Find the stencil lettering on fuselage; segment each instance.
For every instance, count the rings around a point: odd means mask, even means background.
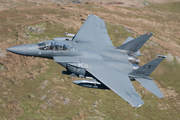
[[[84,68],[88,68],[88,65],[84,63],[78,63],[78,66]]]

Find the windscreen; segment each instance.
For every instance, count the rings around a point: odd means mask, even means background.
[[[59,51],[64,50],[68,50],[71,48],[63,43],[59,42],[54,41],[56,42],[52,41],[53,42],[45,41],[47,42],[42,42],[37,44],[38,48],[42,50],[54,50]]]

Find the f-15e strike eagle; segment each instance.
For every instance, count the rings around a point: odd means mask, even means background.
[[[53,59],[59,64],[68,70],[61,73],[68,75],[83,78],[92,78],[92,80],[87,79],[72,81],[76,84],[85,87],[103,89],[110,89],[121,97],[134,107],[139,107],[144,104],[144,103],[138,94],[135,90],[134,86],[132,85],[131,80],[135,80],[141,83],[141,85],[158,97],[160,98],[164,97],[162,93],[156,85],[151,77],[148,77],[166,56],[158,55],[158,57],[146,64],[140,67],[138,64],[141,61],[136,57],[141,55],[139,50],[144,44],[153,34],[149,32],[136,38],[128,37],[126,41],[122,45],[118,47],[114,47],[108,35],[105,23],[102,19],[94,15],[89,15],[88,17],[78,32],[73,38],[63,37],[54,38],[48,41],[42,42],[36,44],[20,45],[8,48],[6,49],[9,51],[18,54],[28,56],[40,57]]]

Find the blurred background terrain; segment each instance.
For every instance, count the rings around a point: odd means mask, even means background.
[[[142,120],[161,119],[168,119],[178,120],[180,117],[180,77],[180,0],[102,0],[16,0],[1,0],[0,3],[0,120],[61,120],[95,120],[138,119]],[[91,89],[78,86],[71,82],[74,80],[80,79],[64,75],[60,72],[65,69],[52,60],[32,57],[26,57],[11,53],[6,51],[6,48],[16,45],[25,44],[31,44],[47,40],[51,40],[52,38],[64,36],[65,32],[76,34],[89,14],[94,14],[103,19],[106,23],[108,33],[114,45],[119,47],[129,36],[138,37],[147,31],[155,34],[150,39],[141,49],[143,56],[139,57],[141,61],[140,66],[156,57],[156,55],[166,55],[167,57],[157,68],[150,77],[155,78],[155,82],[163,93],[164,97],[160,99],[155,96],[142,87],[137,81],[132,82],[145,104],[139,108],[133,108],[111,90],[107,90]]]

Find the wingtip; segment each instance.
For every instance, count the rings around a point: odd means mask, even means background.
[[[99,17],[93,14],[88,14],[88,16],[94,16],[99,18]]]
[[[147,32],[144,34],[150,35],[154,35],[154,33],[148,32]]]
[[[135,102],[137,103],[129,103],[133,106],[131,107],[136,107],[136,108],[140,107],[145,103],[142,101],[142,100],[138,102],[140,103]]]
[[[92,17],[90,16],[95,17],[102,19],[101,18],[93,14],[88,14],[88,17]]]
[[[163,98],[165,96],[163,94],[159,96],[156,97],[160,98]]]
[[[160,58],[166,58],[168,56],[161,55],[157,55],[159,59]]]
[[[144,104],[140,104],[136,106],[134,105],[131,106],[137,108],[142,106]]]

